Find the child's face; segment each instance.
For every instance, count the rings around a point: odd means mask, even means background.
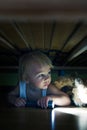
[[[50,66],[47,65],[42,67],[42,66],[35,65],[35,66],[32,70],[32,74],[30,76],[30,82],[36,87],[42,89],[46,89],[50,83],[51,81],[51,71]]]

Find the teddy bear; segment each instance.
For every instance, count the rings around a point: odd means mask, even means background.
[[[68,94],[71,99],[73,105],[74,104],[76,106],[82,107],[87,105],[87,80],[85,83],[81,78],[77,77],[75,78],[68,76],[60,76],[54,81],[54,85],[59,89],[63,91]]]

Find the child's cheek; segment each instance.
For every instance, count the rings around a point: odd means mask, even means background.
[[[38,86],[38,87],[44,83],[40,80],[39,80],[37,81],[36,82],[36,86]]]

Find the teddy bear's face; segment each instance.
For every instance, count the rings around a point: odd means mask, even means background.
[[[73,85],[73,81],[74,83],[73,79],[65,77],[59,77],[54,83],[56,87],[60,89],[64,87],[65,86],[71,86],[72,88]]]

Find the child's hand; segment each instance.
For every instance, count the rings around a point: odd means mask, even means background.
[[[26,104],[26,100],[24,99],[19,97],[19,98],[16,99],[14,105],[17,107],[24,107]]]
[[[41,106],[41,108],[47,108],[48,106],[48,104],[49,100],[53,100],[50,98],[52,97],[47,96],[40,98],[37,102],[38,106]]]

